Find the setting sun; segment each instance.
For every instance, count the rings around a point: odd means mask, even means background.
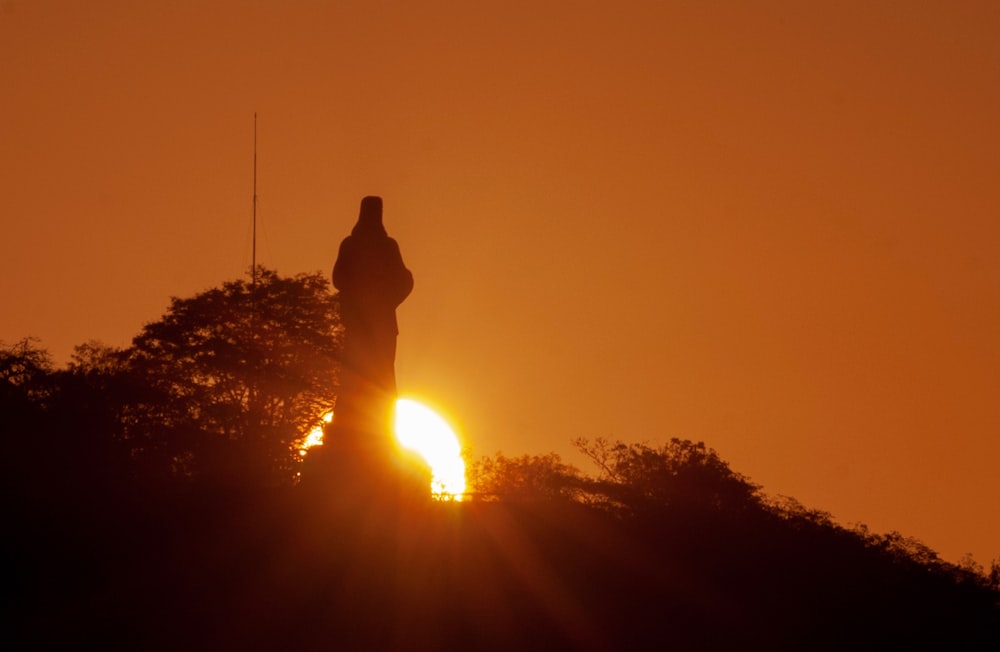
[[[396,438],[400,445],[416,452],[424,459],[431,468],[433,476],[431,485],[432,493],[436,498],[448,498],[460,500],[466,488],[464,460],[461,456],[461,448],[457,435],[445,420],[435,412],[421,403],[407,398],[401,398],[396,404],[395,426]]]
[[[431,491],[435,498],[461,500],[466,488],[465,467],[458,438],[451,426],[439,415],[428,407],[413,399],[403,398],[397,401],[394,427],[397,442],[403,447],[419,454],[432,469]],[[304,440],[299,450],[304,457],[311,447],[323,445],[323,426],[332,421],[333,413],[329,412],[323,418],[323,422],[315,427]]]

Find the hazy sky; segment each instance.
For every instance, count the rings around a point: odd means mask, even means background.
[[[329,269],[366,193],[385,197],[385,221],[416,278],[415,291],[400,309],[399,386],[445,408],[476,454],[557,452],[583,466],[568,442],[577,436],[660,442],[674,436],[704,441],[771,494],[791,495],[842,520],[917,537],[952,561],[969,551],[986,564],[1000,549],[1000,3],[961,1],[518,1],[488,2],[0,0],[0,340],[37,336],[61,364],[76,345],[92,339],[123,347],[176,296],[187,296],[241,276],[250,265],[253,114],[258,113],[258,261],[285,274]]]

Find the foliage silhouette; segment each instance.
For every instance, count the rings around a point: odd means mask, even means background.
[[[37,401],[44,398],[48,375],[52,372],[53,368],[50,355],[38,345],[37,340],[33,338],[26,338],[10,346],[0,341],[0,400],[4,400],[6,405],[22,401]]]
[[[642,570],[631,569],[621,590],[638,596],[612,608],[683,627],[690,637],[651,638],[650,624],[627,620],[608,626],[618,631],[615,648],[644,649],[651,640],[670,641],[680,649],[880,649],[884,647],[920,649],[989,649],[1000,642],[1000,560],[994,562],[989,576],[973,564],[948,564],[923,543],[896,533],[874,534],[861,525],[849,530],[835,523],[830,514],[805,507],[790,497],[770,498],[701,442],[673,439],[663,446],[579,439],[574,443],[597,467],[597,477],[562,470],[558,457],[485,458],[474,467],[473,488],[514,504],[541,504],[556,508],[566,496],[553,490],[570,484],[574,501],[611,516]],[[698,623],[726,623],[732,630],[694,633]],[[677,623],[663,609],[695,617],[693,622]],[[522,481],[520,470],[532,469],[533,482]],[[686,591],[697,597],[677,603],[678,593]],[[593,581],[616,584],[618,578]],[[536,501],[525,503],[526,493]]]
[[[559,455],[552,453],[542,456],[525,455],[511,459],[499,452],[491,457],[483,457],[468,466],[467,481],[472,490],[470,496],[479,500],[577,500],[581,498],[582,477],[576,468],[562,462]]]
[[[341,335],[336,300],[324,278],[319,273],[282,277],[272,270],[258,268],[255,285],[245,280],[232,281],[187,299],[173,299],[165,317],[144,327],[127,353],[127,372],[149,393],[128,408],[126,438],[141,443],[139,455],[168,475],[245,481],[248,477],[264,484],[293,483],[299,463],[299,446],[324,413],[334,408]]]
[[[0,461],[3,470],[4,496],[8,498],[19,494],[36,495],[44,486],[38,477],[37,453],[51,430],[49,416],[56,387],[53,378],[53,368],[49,354],[39,347],[36,340],[26,338],[12,345],[0,343],[0,417],[2,421]]]
[[[592,442],[580,437],[573,444],[599,468],[599,477],[590,485],[596,500],[633,511],[666,507],[702,510],[741,509],[757,506],[759,487],[740,474],[733,472],[717,453],[703,443],[673,438],[666,444],[656,448],[643,444],[626,444],[620,441],[612,443],[602,437]]]
[[[68,368],[54,370],[46,352],[30,339],[0,350],[0,407],[3,411],[5,479],[23,491],[66,495],[64,487],[92,492],[102,485],[107,493],[119,482],[163,488],[178,481],[235,485],[278,485],[295,483],[301,464],[299,444],[335,402],[342,332],[335,295],[331,294],[328,281],[319,273],[283,277],[273,270],[258,268],[256,285],[246,280],[232,281],[185,299],[174,298],[164,317],[146,325],[128,349],[114,349],[91,341],[76,348]]]
[[[1000,650],[1000,563],[987,572],[972,564],[949,564],[922,543],[897,533],[879,534],[838,525],[830,515],[783,497],[771,498],[702,443],[674,439],[661,446],[581,439],[576,444],[596,465],[591,477],[553,455],[485,458],[471,476],[483,500],[438,504],[264,482],[242,485],[206,481],[213,471],[197,442],[241,433],[220,426],[228,412],[192,411],[193,398],[246,376],[267,360],[239,356],[240,342],[215,344],[236,318],[190,332],[179,324],[215,324],[178,309],[178,321],[146,330],[156,337],[141,351],[83,344],[66,370],[54,369],[46,353],[30,340],[0,349],[0,412],[2,416],[5,534],[0,543],[5,572],[3,648],[280,649],[811,650]],[[149,482],[146,477],[187,447],[199,472],[190,482]],[[176,356],[191,378],[179,378],[149,358],[161,352]],[[207,349],[230,346],[221,374]],[[302,341],[280,333],[269,335],[277,344]],[[183,342],[203,343],[182,356]],[[248,412],[248,392],[235,405]],[[159,414],[172,420],[153,430]],[[336,342],[336,324],[323,336]],[[275,459],[274,475],[287,472]]]

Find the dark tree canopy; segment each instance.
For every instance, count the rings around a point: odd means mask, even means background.
[[[50,356],[46,351],[38,346],[37,341],[31,338],[25,338],[12,345],[0,341],[0,404],[7,410],[13,409],[16,404],[39,403],[47,396],[50,390],[49,376],[53,370]]]
[[[469,465],[467,481],[472,490],[473,497],[479,500],[573,500],[581,498],[581,475],[576,468],[563,462],[558,454],[552,453],[543,456],[527,455],[512,458],[498,453],[490,457],[483,457]]]
[[[759,504],[758,487],[747,478],[736,472],[712,449],[701,442],[672,438],[668,443],[655,447],[640,443],[627,444],[620,441],[612,443],[602,437],[592,441],[580,438],[573,444],[599,468],[598,478],[591,486],[599,498],[633,511],[666,507],[674,509],[741,509]]]
[[[378,492],[363,484],[346,493],[342,482],[290,485],[298,475],[299,442],[335,400],[341,337],[336,298],[319,274],[290,277],[261,269],[256,285],[239,280],[172,303],[163,318],[146,326],[128,349],[82,344],[66,369],[56,369],[32,339],[0,348],[0,434],[8,627],[3,639],[17,649],[88,647],[175,649],[481,649],[1000,650],[1000,559],[987,571],[970,559],[954,566],[914,538],[839,526],[831,516],[784,497],[770,498],[703,443],[673,438],[663,445],[577,440],[576,447],[597,466],[591,477],[553,455],[484,458],[472,467],[473,500],[446,504],[409,500],[403,482]],[[334,467],[368,473],[355,456]]]
[[[49,354],[39,347],[34,339],[27,338],[12,345],[0,342],[0,468],[6,496],[11,496],[30,485],[37,485],[35,469],[49,431],[49,414],[55,389],[52,377],[53,370]]]
[[[471,465],[469,482],[476,496],[487,499],[547,500],[559,499],[604,506],[617,512],[634,514],[652,510],[737,510],[760,505],[759,487],[731,469],[714,451],[703,443],[673,438],[668,443],[655,447],[640,443],[612,442],[602,437],[592,441],[581,438],[574,442],[575,447],[595,464],[597,476],[587,476],[573,466],[563,463],[558,455],[507,457],[501,453],[480,459]]]
[[[299,459],[299,445],[324,414],[332,409],[336,394],[341,335],[336,298],[330,291],[328,281],[319,273],[282,277],[275,271],[259,268],[255,285],[247,280],[232,281],[185,299],[174,298],[164,318],[145,326],[125,355],[128,372],[145,391],[126,409],[126,436],[137,445],[139,457],[146,456],[164,472],[182,476],[210,475],[219,478],[253,478],[268,485],[292,481]]]

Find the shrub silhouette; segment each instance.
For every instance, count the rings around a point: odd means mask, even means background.
[[[212,484],[167,493],[133,493],[130,500],[85,506],[68,527],[59,512],[21,514],[6,545],[7,560],[19,572],[8,585],[9,639],[21,647],[48,648],[94,643],[115,647],[210,649],[404,649],[689,650],[996,649],[1000,620],[999,595],[986,576],[943,563],[917,544],[897,535],[878,535],[839,527],[826,516],[786,500],[720,503],[714,495],[677,504],[673,489],[651,507],[645,491],[637,509],[624,499],[603,500],[605,486],[584,483],[576,498],[543,488],[539,497],[498,493],[495,500],[442,504],[342,498],[293,487],[232,491]]]
[[[583,497],[582,476],[574,466],[563,463],[559,455],[552,453],[542,456],[525,455],[513,458],[498,453],[491,457],[483,457],[468,466],[467,481],[472,488],[470,496],[478,500],[579,500]]]
[[[133,406],[129,437],[165,454],[166,469],[172,476],[207,476],[212,479],[278,484],[294,482],[300,460],[298,446],[334,403],[340,350],[340,330],[336,301],[325,278],[319,273],[282,277],[272,270],[258,268],[256,285],[244,280],[233,281],[186,299],[175,299],[162,319],[146,325],[127,352],[128,369],[151,393],[149,400]]]
[[[758,487],[743,476],[732,471],[716,452],[703,443],[673,438],[659,448],[640,443],[628,444],[599,438],[592,442],[580,438],[574,442],[576,447],[595,463],[599,471],[598,478],[590,483],[590,490],[597,500],[634,512],[667,508],[678,509],[738,510],[759,506]]]
[[[282,346],[307,335],[277,336],[265,359],[225,338],[228,327],[194,320],[177,305],[177,324],[167,318],[144,332],[151,340],[121,351],[90,343],[79,348],[68,369],[54,369],[46,353],[30,340],[0,350],[5,537],[0,542],[5,567],[3,644],[10,649],[54,649],[96,646],[134,649],[251,649],[840,650],[1000,650],[1000,565],[949,564],[920,542],[899,534],[840,527],[830,515],[783,497],[770,497],[703,443],[677,439],[658,445],[578,440],[575,445],[596,464],[592,477],[554,455],[485,458],[474,465],[472,481],[480,499],[448,504],[393,499],[394,491],[344,494],[285,482],[211,482],[206,440],[228,441],[226,418],[247,425],[248,393],[227,407],[227,376],[201,385],[216,364],[232,371],[299,359]],[[280,443],[260,458],[279,477],[288,478],[284,458],[295,429],[275,437]],[[293,373],[276,370],[276,387],[297,387]],[[335,352],[336,332],[322,329],[316,334]],[[154,359],[160,352],[174,357],[183,374]],[[181,324],[202,323],[189,333]]]

